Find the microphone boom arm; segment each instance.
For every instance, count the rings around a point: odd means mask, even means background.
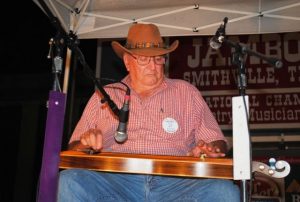
[[[241,43],[235,42],[229,40],[225,37],[222,37],[221,40],[223,44],[223,41],[226,45],[227,44],[232,47],[236,49],[234,50],[238,50],[241,51],[242,54],[246,54],[254,56],[261,59],[265,61],[269,64],[276,68],[281,68],[283,65],[282,61],[276,58],[270,57],[267,56],[263,54],[252,50],[248,47],[245,45]]]

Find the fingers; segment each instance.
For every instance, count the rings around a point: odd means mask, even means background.
[[[197,146],[195,147],[189,152],[188,152],[187,156],[199,157],[202,151],[200,148],[200,147]]]
[[[202,140],[200,140],[197,145],[192,150],[187,153],[187,156],[200,157],[204,156],[209,157],[216,158],[220,157],[224,157],[225,155],[223,152],[222,154],[220,148],[217,147],[210,143],[206,143]]]
[[[208,143],[207,145],[208,151],[210,151],[212,153],[221,153],[221,149],[217,146],[211,143]]]
[[[82,136],[80,140],[83,145],[86,146],[90,147],[95,150],[100,150],[102,147],[102,135],[100,131],[100,130],[95,129],[91,129],[82,135]]]
[[[95,149],[98,150],[102,149],[103,141],[102,136],[103,135],[99,134],[97,136],[96,134],[95,145]]]

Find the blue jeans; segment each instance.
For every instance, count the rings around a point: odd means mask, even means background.
[[[190,178],[172,177],[149,175],[125,174],[101,172],[92,171],[81,169],[71,169],[61,171],[59,179],[58,202],[96,202],[100,201],[111,202],[156,202],[160,201],[185,202],[195,201],[208,202],[216,202],[220,201],[225,202],[235,202],[240,201],[240,192],[238,187],[229,180]]]

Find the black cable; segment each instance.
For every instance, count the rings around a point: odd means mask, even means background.
[[[130,96],[130,90],[129,86],[125,83],[121,81],[119,81],[109,78],[101,78],[100,80],[110,81],[111,82],[116,83],[120,83],[126,87],[126,95]],[[106,101],[107,100],[103,99],[102,98],[101,103],[105,103]],[[99,79],[96,80],[99,81]]]

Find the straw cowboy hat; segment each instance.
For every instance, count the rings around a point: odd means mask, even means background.
[[[163,55],[171,52],[175,50],[179,44],[178,40],[174,41],[168,48],[163,41],[157,26],[153,24],[133,24],[129,29],[127,37],[126,45],[122,46],[119,42],[113,41],[111,45],[117,55],[121,58],[123,58],[123,54],[126,52],[130,54],[140,55],[147,56],[154,56]]]

